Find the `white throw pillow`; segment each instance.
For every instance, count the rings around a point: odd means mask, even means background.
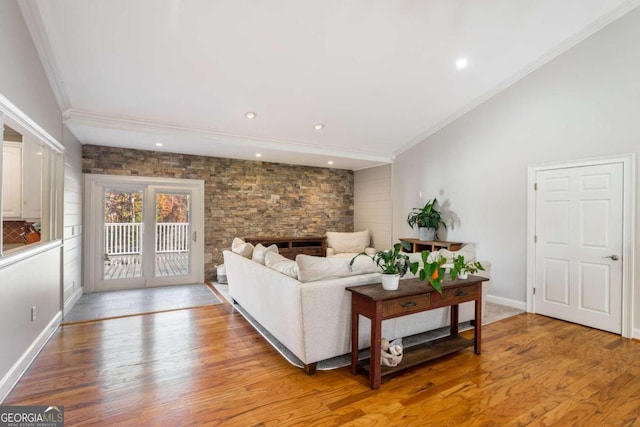
[[[302,282],[310,282],[357,275],[378,272],[377,266],[370,258],[363,256],[357,257],[352,269],[349,264],[352,258],[333,258],[317,257],[300,254],[296,256],[296,262],[298,266],[298,279]]]
[[[275,252],[267,251],[265,257],[265,264],[266,266],[286,275],[295,279],[298,279],[298,268],[297,263],[293,260],[287,258]]]
[[[251,259],[254,248],[254,246],[250,243],[245,242],[243,239],[237,237],[233,240],[231,248],[233,252],[247,258]]]
[[[366,247],[368,247],[370,243],[370,234],[368,230],[357,232],[326,232],[327,246],[334,249],[335,253],[359,253],[364,251]]]
[[[346,277],[350,275],[349,266],[350,259],[346,258],[329,258],[312,256],[300,254],[296,256],[296,262],[298,266],[298,277],[301,282],[309,282],[333,278]]]
[[[352,275],[366,274],[371,273],[377,273],[381,271],[373,260],[370,256],[361,255],[356,257],[351,267],[351,271]],[[348,258],[350,262],[352,258]]]
[[[460,256],[464,256],[465,262],[476,262],[476,255],[475,246],[472,244],[467,244],[461,248],[457,251],[450,251],[446,249],[440,249],[439,252],[441,255],[447,259],[447,263],[453,263],[454,258]]]
[[[252,260],[259,263],[263,265],[265,264],[265,257],[268,252],[273,252],[278,254],[278,250],[277,245],[273,244],[268,247],[263,246],[260,242],[254,246],[252,257]]]

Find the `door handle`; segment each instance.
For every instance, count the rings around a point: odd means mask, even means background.
[[[195,243],[197,240],[197,231],[194,231],[193,234],[192,238]]]
[[[602,257],[605,258],[610,258],[610,259],[615,261],[619,260],[619,259],[618,255],[614,255],[616,254],[608,256]]]

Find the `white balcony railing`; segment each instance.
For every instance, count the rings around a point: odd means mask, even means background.
[[[189,223],[156,223],[156,253],[179,252],[185,252],[189,251]]]
[[[142,228],[142,223],[104,223],[104,230],[105,254],[110,255],[120,255],[141,254]],[[156,253],[183,252],[189,251],[189,223],[156,223],[155,244]]]
[[[105,254],[110,255],[141,254],[141,223],[104,223],[104,232]]]

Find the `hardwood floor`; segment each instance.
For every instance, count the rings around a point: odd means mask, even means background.
[[[623,426],[640,425],[640,343],[604,332],[536,315],[522,314],[483,327],[483,353],[477,357],[471,349],[403,373],[385,381],[377,392],[369,389],[364,375],[351,375],[347,367],[308,376],[282,359],[238,313],[226,304],[208,307],[64,326],[59,329],[3,404],[65,405],[65,425],[124,425],[325,426],[344,425],[367,426],[407,425],[414,426]]]

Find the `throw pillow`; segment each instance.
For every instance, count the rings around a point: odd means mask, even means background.
[[[366,274],[371,273],[377,273],[381,272],[377,265],[370,256],[360,255],[355,258],[351,268],[352,275]],[[350,262],[352,258],[348,258]]]
[[[259,263],[263,265],[265,264],[265,255],[269,252],[273,252],[277,254],[278,250],[277,246],[274,244],[267,247],[263,246],[260,242],[253,248],[252,260]]]
[[[378,272],[377,266],[370,258],[363,256],[357,257],[352,267],[349,265],[352,258],[333,258],[317,257],[300,254],[296,256],[296,262],[298,266],[298,279],[302,282],[311,282],[370,273]]]
[[[370,243],[370,234],[368,230],[357,232],[326,232],[327,242],[327,246],[334,249],[335,253],[359,253],[364,251],[366,247],[368,247]]]
[[[298,266],[298,277],[301,282],[310,282],[334,278],[345,277],[350,276],[349,265],[350,258],[329,258],[312,256],[300,254],[296,256],[296,262]]]
[[[251,259],[254,248],[254,246],[250,243],[245,242],[243,239],[236,237],[233,241],[231,246],[232,252],[236,253],[246,258]]]
[[[298,279],[298,267],[295,261],[287,258],[281,255],[276,252],[268,251],[265,256],[265,264],[266,266],[295,279]]]
[[[439,253],[447,259],[447,263],[453,263],[454,258],[460,256],[460,255],[464,256],[465,262],[476,262],[476,257],[475,246],[472,244],[467,244],[461,248],[457,251],[450,251],[446,249],[440,249]]]

